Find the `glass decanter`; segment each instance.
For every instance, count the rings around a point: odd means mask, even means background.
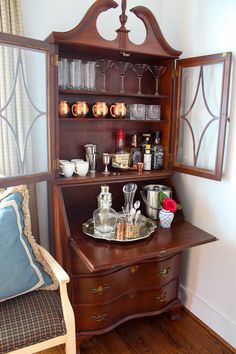
[[[95,235],[109,239],[115,238],[116,234],[116,227],[118,215],[116,211],[115,210],[111,208],[112,202],[112,198],[111,193],[109,193],[109,191],[102,189],[104,190],[100,193],[99,203],[99,207],[93,213],[93,217],[94,231]]]

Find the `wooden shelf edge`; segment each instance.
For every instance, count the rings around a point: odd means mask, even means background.
[[[119,123],[123,121],[127,122],[148,123],[159,123],[164,124],[162,123],[167,123],[168,121],[163,119],[159,120],[151,119],[153,120],[147,119],[131,119],[127,118],[123,119],[109,118],[103,118],[87,117],[83,118],[67,117],[68,118],[59,117],[59,120],[63,122],[102,122],[100,121],[109,122],[119,122]]]
[[[95,174],[89,174],[84,177],[77,176],[68,178],[60,177],[55,180],[55,185],[66,187],[74,185],[80,185],[78,186],[87,185],[95,185],[103,183],[119,183],[133,181],[155,180],[157,179],[168,178],[173,175],[174,171],[163,171],[155,172],[157,171],[145,172],[139,174],[135,171],[131,171],[125,172],[121,172],[112,172],[108,175],[105,175],[100,172],[96,172]]]
[[[92,95],[97,96],[95,95],[104,96],[112,96],[129,97],[148,98],[155,98],[166,99],[170,98],[169,95],[163,95],[147,94],[127,93],[115,92],[111,92],[95,91],[97,90],[92,91],[86,90],[66,89],[59,89],[59,93],[62,94],[84,95]]]

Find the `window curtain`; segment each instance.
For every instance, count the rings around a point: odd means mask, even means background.
[[[30,124],[30,106],[25,104],[22,91],[22,76],[18,75],[12,99],[10,99],[16,74],[16,69],[18,58],[18,52],[11,48],[0,46],[0,68],[1,72],[0,89],[0,177],[17,176],[23,174],[22,163],[24,152],[24,147],[27,131]],[[5,33],[24,36],[21,6],[21,0],[0,0],[0,31]],[[38,214],[37,210],[36,189],[34,184],[28,186],[29,192],[29,204],[31,215],[32,233],[39,242]],[[32,165],[33,161],[32,150],[29,142],[27,152],[27,165]],[[22,56],[22,66],[25,62],[24,56]]]

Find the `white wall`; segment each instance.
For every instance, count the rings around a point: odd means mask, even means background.
[[[187,220],[219,238],[219,241],[206,245],[197,247],[186,253],[183,266],[184,272],[181,289],[183,301],[188,308],[233,346],[236,347],[236,307],[235,303],[236,295],[236,222],[234,202],[236,198],[236,147],[235,124],[235,103],[236,91],[234,74],[232,82],[233,82],[231,113],[231,121],[228,133],[228,140],[223,179],[220,183],[196,177],[180,174],[176,174],[177,185]],[[235,63],[236,45],[235,37],[236,29],[236,0],[229,0],[128,0],[128,8],[139,5],[147,6],[156,16],[164,35],[171,46],[183,51],[183,57],[228,51],[233,51]],[[25,30],[25,35],[39,39],[43,39],[52,31],[63,31],[71,29],[79,22],[89,7],[95,1],[61,0],[22,0]],[[111,10],[108,20],[106,20],[107,13],[99,24],[103,23],[106,33],[112,33],[118,26],[117,16],[120,10]],[[135,42],[145,37],[142,24],[131,16],[132,21],[128,23],[127,27],[135,29]]]

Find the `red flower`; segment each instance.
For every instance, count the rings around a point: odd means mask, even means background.
[[[162,202],[162,205],[163,209],[167,210],[165,211],[176,212],[177,208],[176,202],[171,198],[167,198],[169,197],[165,198]]]

